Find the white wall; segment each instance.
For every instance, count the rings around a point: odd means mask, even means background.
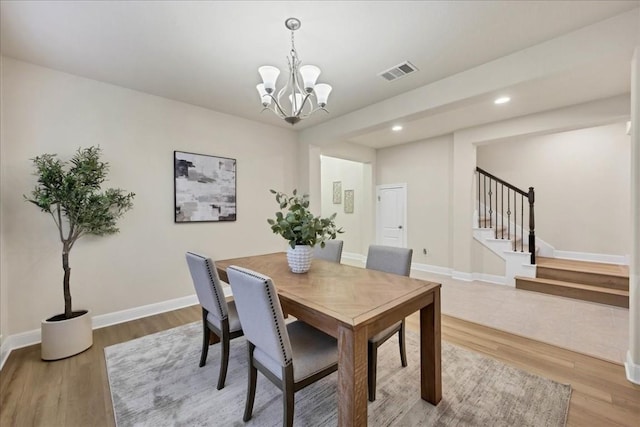
[[[8,307],[9,307],[7,295],[8,291],[7,287],[8,283],[6,271],[7,271],[7,249],[5,243],[5,233],[3,217],[3,207],[4,203],[0,203],[0,347],[5,341],[8,322]],[[4,127],[1,126],[2,120],[1,118],[4,111],[4,101],[0,106],[0,162],[4,157],[4,148],[2,142],[4,139]],[[0,184],[5,181],[5,167],[0,167]],[[0,200],[4,200],[2,198],[3,192],[2,185],[0,185]],[[0,355],[0,364],[1,360],[2,355]]]
[[[630,142],[631,146],[630,161],[631,181],[630,190],[630,208],[632,221],[630,227],[631,248],[630,259],[629,292],[629,347],[625,363],[627,379],[640,385],[640,40],[634,52],[632,63],[631,120]]]
[[[473,273],[477,273],[496,276],[505,276],[505,261],[478,241],[474,239],[471,245],[471,270]]]
[[[318,146],[312,145],[299,141],[298,152],[299,173],[298,178],[298,188],[310,194],[311,206],[322,206],[322,173],[321,158],[325,156],[361,163],[363,168],[363,189],[362,196],[358,198],[362,208],[359,216],[361,235],[360,239],[361,247],[353,252],[366,256],[368,245],[375,241],[373,200],[374,194],[373,170],[375,169],[376,155],[376,150],[344,141]]]
[[[376,185],[403,183],[407,183],[407,225],[408,239],[407,246],[414,249],[413,262],[445,267],[451,267],[450,252],[451,190],[452,144],[452,136],[446,136],[378,150],[376,176]],[[428,255],[423,255],[423,249],[427,249]]]
[[[344,229],[345,233],[339,235],[338,239],[344,240],[343,252],[361,254],[364,245],[370,242],[364,242],[367,230],[365,229],[367,222],[362,220],[372,215],[365,203],[366,192],[369,192],[370,187],[365,187],[365,173],[369,171],[365,164],[321,155],[321,181],[322,205],[321,212],[323,217],[327,217],[337,212],[336,224]],[[354,213],[345,213],[345,209],[344,190],[354,190]],[[341,204],[333,204],[333,183],[337,181],[341,182]]]
[[[127,213],[119,224],[121,232],[115,236],[85,238],[77,243],[70,256],[72,290],[75,308],[89,308],[98,315],[194,294],[184,259],[185,250],[198,251],[219,259],[285,249],[285,241],[271,232],[266,221],[278,208],[268,188],[287,190],[296,186],[297,143],[295,133],[291,130],[269,126],[158,97],[24,63],[2,57],[1,219],[2,223],[1,331],[4,336],[38,328],[41,319],[60,312],[63,307],[62,290],[61,247],[51,218],[22,199],[35,185],[30,158],[43,153],[56,153],[67,159],[79,146],[101,145],[104,159],[112,165],[107,186],[120,187],[136,193],[133,210]],[[237,221],[226,223],[173,224],[173,150],[178,150],[237,158]]]
[[[614,124],[542,136],[510,139],[477,148],[478,166],[526,191],[530,185],[535,187],[536,195],[535,211],[536,217],[536,235],[552,245],[557,250],[616,255],[629,254],[631,244],[627,225],[630,220],[630,142],[626,130],[626,121]]]

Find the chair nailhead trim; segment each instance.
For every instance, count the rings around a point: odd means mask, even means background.
[[[212,262],[210,259],[206,259],[206,264],[211,286],[213,290],[221,315],[221,320],[224,320],[228,318],[228,314],[225,314],[225,311],[220,300],[215,283],[214,277],[212,271]]]
[[[293,361],[287,357],[282,336],[279,325],[272,297],[270,290],[268,286],[268,282],[264,282],[266,292],[268,296],[274,322],[275,323],[281,348],[283,356],[285,362],[285,366],[289,365]]]
[[[209,277],[210,285],[221,315],[221,319],[219,320],[224,320],[228,318],[228,313],[226,313],[220,300],[215,283],[214,277],[212,271],[212,265],[213,263],[210,258],[206,258],[194,253],[188,252],[189,253],[200,258],[204,260],[207,271]]]
[[[230,268],[236,271],[247,275],[257,279],[261,280],[265,288],[269,302],[280,345],[284,361],[286,367],[292,363],[292,358],[288,358],[286,352],[283,341],[282,334],[276,313],[271,292],[268,285],[268,280],[265,280],[265,278],[244,270],[239,270],[235,268],[231,267]]]

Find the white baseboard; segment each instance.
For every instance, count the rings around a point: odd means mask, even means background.
[[[196,294],[175,299],[147,305],[124,310],[112,313],[105,314],[92,317],[93,329],[97,329],[158,314],[190,306],[199,303]]]
[[[342,254],[342,260],[347,261],[358,263],[362,263],[364,265],[366,261],[366,257],[367,256],[356,253],[344,252]]]
[[[629,259],[628,255],[617,255],[603,254],[579,252],[554,250],[553,257],[557,258],[574,260],[581,261],[598,262],[603,263],[616,264],[629,265]]]
[[[469,273],[456,271],[451,268],[434,265],[419,263],[411,263],[411,269],[412,271],[442,275],[450,277],[454,279],[465,281],[481,281],[496,284],[507,285],[507,281],[505,276],[492,275],[481,273]],[[351,264],[356,263],[363,265],[366,263],[366,256],[354,253],[343,253],[342,257],[343,262]]]
[[[508,285],[507,280],[505,276],[494,275],[482,273],[472,273],[473,280],[478,281],[488,282],[489,283],[503,285]]]
[[[13,349],[19,347],[13,347],[12,338],[12,336],[8,336],[7,338],[3,340],[2,344],[0,346],[0,370],[1,370]]]
[[[627,355],[625,365],[626,376],[629,381],[636,384],[640,385],[640,364],[635,364],[632,359],[630,351],[627,351]]]
[[[465,281],[473,281],[475,276],[471,273],[457,271],[453,270],[451,274],[451,276],[453,279]]]
[[[411,263],[411,270],[414,270],[422,272],[438,274],[442,275],[451,276],[452,272],[451,268],[419,263]]]
[[[2,358],[0,361],[0,370],[4,365],[5,361],[13,350],[32,345],[40,343],[41,339],[41,331],[38,329],[17,334],[7,336],[6,340],[3,343],[0,352]]]
[[[464,281],[480,281],[494,284],[507,285],[507,281],[505,276],[494,275],[482,273],[471,273],[456,271],[450,268],[430,265],[413,263],[411,269],[417,271],[438,274],[448,276],[454,279]]]
[[[191,295],[170,300],[115,312],[92,317],[93,330],[108,326],[125,322],[190,306],[198,303],[197,295]],[[13,350],[40,343],[41,341],[41,333],[40,329],[37,329],[25,332],[8,336],[2,343],[0,347],[0,371]],[[225,288],[225,295],[230,294],[230,288]]]

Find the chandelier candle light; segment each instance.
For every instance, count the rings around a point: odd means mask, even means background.
[[[291,50],[288,59],[289,75],[287,84],[276,93],[276,84],[280,71],[276,66],[261,66],[258,70],[264,83],[256,85],[264,110],[270,110],[287,122],[293,125],[317,111],[322,110],[326,112],[327,99],[332,89],[330,85],[322,83],[315,84],[321,72],[319,67],[312,65],[306,65],[300,66],[301,62],[297,54],[294,43],[294,32],[302,26],[298,18],[289,18],[285,21],[285,25],[291,32]],[[315,98],[316,106],[313,105],[312,94]]]

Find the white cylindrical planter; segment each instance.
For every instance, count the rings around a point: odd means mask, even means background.
[[[293,273],[304,273],[308,272],[311,266],[313,255],[313,248],[307,245],[296,245],[295,248],[288,247],[287,256],[288,264],[290,268]]]
[[[41,321],[41,358],[44,360],[56,360],[66,358],[82,352],[92,346],[93,341],[92,322],[90,311],[82,310],[84,314],[73,318],[56,321],[51,321],[57,316]]]

